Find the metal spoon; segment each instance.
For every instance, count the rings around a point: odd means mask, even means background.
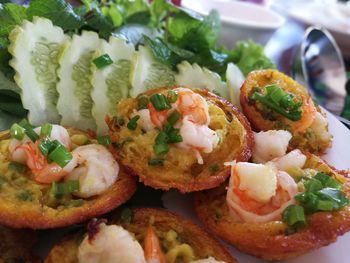
[[[346,73],[343,58],[339,49],[334,39],[326,29],[315,27],[309,27],[306,31],[304,38],[301,45],[301,61],[303,74],[307,82],[312,94],[317,101],[328,110],[337,116],[341,115],[344,105],[344,101],[346,94],[345,88],[346,78]]]

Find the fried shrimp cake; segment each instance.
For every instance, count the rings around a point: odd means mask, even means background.
[[[34,231],[28,230],[16,230],[4,227],[5,226],[0,226],[0,263],[15,262],[20,262],[37,263],[41,262],[40,259],[32,254],[31,250],[36,241],[36,236]]]
[[[109,150],[104,146],[97,144],[96,140],[87,134],[71,128],[67,129],[58,125],[45,125],[35,128],[22,123],[14,125],[11,129],[11,136],[8,131],[2,132],[0,144],[0,223],[15,228],[26,228],[41,229],[68,226],[100,215],[114,209],[128,200],[136,190],[136,181],[120,167]],[[25,130],[21,125],[26,126]]]
[[[249,124],[244,116],[231,104],[219,97],[205,90],[193,90],[181,87],[153,89],[133,99],[124,100],[118,104],[118,115],[108,121],[112,138],[119,149],[120,160],[133,174],[137,175],[144,184],[156,188],[166,190],[174,187],[182,192],[191,192],[215,187],[225,181],[229,174],[229,169],[224,166],[224,162],[234,159],[241,160],[248,160],[251,155],[251,150],[253,143],[253,136]]]
[[[88,227],[88,234],[78,234],[67,238],[55,246],[51,251],[45,262],[50,263],[62,262],[66,263],[81,262],[87,263],[92,262],[98,263],[121,262],[125,263],[132,262],[138,262],[142,263],[151,262],[174,263],[182,262],[191,263],[230,263],[237,262],[219,242],[213,238],[203,230],[189,221],[165,210],[145,208],[126,210],[113,216],[107,225],[105,220],[99,220],[91,221]]]
[[[239,163],[232,163],[232,173],[229,186],[224,185],[212,190],[196,193],[195,200],[195,209],[198,216],[210,230],[236,247],[243,252],[268,260],[280,260],[293,258],[334,242],[338,237],[350,230],[350,207],[348,203],[350,196],[350,180],[328,165],[317,156],[310,154],[303,154],[297,149],[288,154],[265,164]],[[275,174],[275,179],[266,179],[271,175]]]
[[[291,142],[292,148],[296,148],[317,154],[325,152],[332,144],[332,136],[328,131],[328,122],[325,114],[319,106],[315,105],[312,98],[305,87],[302,86],[292,79],[277,70],[261,70],[249,73],[241,89],[240,98],[240,102],[244,113],[251,123],[253,128],[257,131],[278,130],[282,129],[291,132],[293,136]]]

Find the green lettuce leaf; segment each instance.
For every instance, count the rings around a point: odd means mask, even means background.
[[[15,26],[21,24],[23,20],[27,18],[26,12],[26,8],[22,6],[10,3],[5,3],[7,4],[0,4],[0,37],[7,37],[7,36],[12,30]],[[5,44],[3,39],[0,43]]]

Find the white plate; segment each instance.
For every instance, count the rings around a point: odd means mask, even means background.
[[[350,131],[331,114],[328,112],[329,127],[331,132],[334,136],[333,146],[323,158],[330,164],[339,169],[349,169],[350,165]],[[339,238],[337,242],[307,254],[291,260],[279,261],[286,263],[311,263],[315,262],[320,263],[329,263],[333,262],[340,263],[346,263],[350,262],[350,252],[349,248],[350,240],[350,232]],[[200,224],[193,211],[193,205],[191,195],[182,195],[175,191],[171,191],[163,194],[163,202],[166,208],[182,215],[190,218],[196,223]],[[256,263],[269,262],[241,253],[232,247],[228,246],[232,255],[242,263]]]

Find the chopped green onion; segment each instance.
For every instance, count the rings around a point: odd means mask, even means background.
[[[32,192],[28,190],[27,190],[20,192],[16,197],[21,200],[24,201],[33,201]]]
[[[151,159],[148,161],[148,165],[153,166],[163,166],[164,164],[164,159]]]
[[[111,140],[110,136],[106,135],[104,136],[102,136],[98,137],[98,143],[102,145],[107,146],[111,144]]]
[[[182,136],[179,134],[180,130],[180,129],[175,128],[169,124],[166,124],[164,127],[164,131],[168,136],[168,143],[175,143],[182,142],[183,140]]]
[[[168,123],[171,125],[172,125],[176,124],[179,119],[181,118],[181,114],[176,110],[167,118]]]
[[[113,64],[113,61],[108,54],[103,54],[105,55],[101,55],[101,56],[94,59],[93,62],[99,70],[100,69],[101,69],[109,65]]]
[[[156,144],[153,146],[154,152],[158,155],[165,154],[169,152],[169,145],[165,143],[159,143],[161,144]]]
[[[301,107],[303,102],[299,101],[295,101],[293,95],[286,92],[283,89],[276,85],[265,86],[266,94],[264,95],[256,91],[252,94],[251,99],[256,100],[260,102],[264,105],[276,112],[289,119],[293,121],[297,121],[301,119],[302,115]]]
[[[218,169],[220,168],[218,164],[213,164],[209,166],[209,171],[212,173],[214,173],[220,170]]]
[[[42,142],[38,146],[41,152],[44,156],[47,156],[50,150],[53,145],[51,141],[47,138],[44,138]]]
[[[333,209],[333,203],[332,201],[322,200],[318,200],[316,209],[318,210],[316,211],[332,211]]]
[[[33,126],[26,120],[24,119],[18,124],[25,129],[25,133],[34,143],[38,138],[39,140],[39,135],[34,131]]]
[[[72,154],[60,143],[56,140],[53,142],[54,148],[53,150],[50,150],[48,157],[49,160],[54,162],[58,164],[59,166],[63,168],[64,167],[72,160]]]
[[[66,195],[71,193],[75,193],[79,191],[80,189],[80,185],[78,180],[70,180],[63,183],[59,183],[55,182],[52,183],[52,188],[51,188],[53,195],[54,193],[55,198],[59,199]]]
[[[147,109],[147,107],[149,103],[149,97],[147,95],[143,95],[137,98],[138,100],[138,110]]]
[[[125,123],[124,118],[121,116],[115,116],[113,119],[114,125],[121,126],[123,126]]]
[[[347,205],[349,202],[347,198],[344,193],[336,189],[330,188],[325,188],[317,192],[318,196],[322,199],[324,200],[328,200],[333,202],[333,210],[337,210]]]
[[[167,98],[170,104],[171,103],[175,103],[177,101],[178,97],[178,92],[174,90],[169,90],[167,94]]]
[[[129,208],[124,208],[121,212],[120,219],[121,217],[122,222],[127,224],[131,223],[133,215],[132,210]]]
[[[307,211],[312,213],[317,211],[317,208],[318,198],[316,194],[309,192],[304,192],[306,193],[296,194],[294,198],[301,203],[306,210]]]
[[[11,126],[10,131],[10,133],[11,137],[16,139],[18,140],[22,140],[25,134],[25,129],[16,123],[15,123]]]
[[[165,95],[156,93],[157,94],[153,94],[150,98],[150,100],[152,104],[157,111],[161,111],[172,108],[166,96]]]
[[[305,181],[304,184],[305,187],[307,192],[315,192],[322,189],[323,187],[322,183],[318,180],[314,178],[310,178],[310,179]]]
[[[8,169],[11,170],[21,173],[22,173],[26,170],[26,166],[20,163],[13,161],[11,161],[8,166]]]
[[[304,209],[302,206],[298,205],[290,205],[283,211],[282,218],[283,222],[284,222],[289,226],[293,227],[295,229],[299,229],[306,226],[306,221]]]
[[[45,137],[49,137],[51,135],[52,127],[53,127],[52,124],[47,123],[41,126],[40,136]]]
[[[156,144],[158,144],[167,143],[169,138],[168,137],[167,133],[163,131],[160,131],[155,140]]]
[[[135,116],[129,120],[128,125],[127,123],[127,128],[131,130],[135,130],[137,127],[137,121],[141,118],[139,117],[141,116],[137,115]]]
[[[321,182],[324,187],[334,188],[335,189],[340,190],[343,186],[342,184],[331,176],[328,175],[324,173],[319,172],[312,178],[316,179]]]

